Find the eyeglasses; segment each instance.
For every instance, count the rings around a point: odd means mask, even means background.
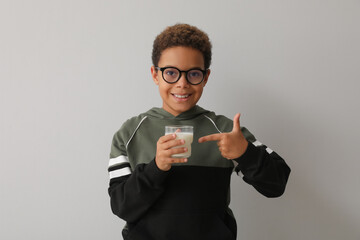
[[[175,67],[164,67],[162,68],[158,67],[154,67],[158,70],[162,71],[162,76],[165,81],[170,84],[176,83],[181,77],[181,76],[183,72],[185,73],[185,77],[188,82],[193,85],[197,85],[201,83],[204,79],[206,72],[206,70],[204,70],[196,68],[185,71],[182,71]]]

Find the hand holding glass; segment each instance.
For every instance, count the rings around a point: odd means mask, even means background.
[[[193,127],[191,126],[176,125],[172,126],[165,126],[165,135],[172,134],[176,133],[176,139],[182,139],[185,141],[184,145],[178,146],[174,148],[179,148],[183,147],[187,148],[187,152],[183,153],[175,154],[171,156],[174,158],[187,158],[191,156],[191,144],[193,141]]]

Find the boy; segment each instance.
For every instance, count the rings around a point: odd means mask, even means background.
[[[230,199],[230,178],[233,171],[242,172],[244,181],[250,184],[262,194],[268,197],[278,197],[284,192],[290,170],[282,158],[257,140],[246,128],[240,126],[239,119],[241,114],[236,114],[233,121],[223,116],[219,116],[196,105],[209,78],[211,57],[211,44],[206,34],[197,28],[186,24],[177,24],[167,28],[155,38],[153,48],[151,73],[153,80],[158,87],[163,103],[162,108],[153,108],[148,111],[126,121],[114,136],[111,149],[109,168],[110,181],[109,192],[113,213],[128,222],[122,232],[124,239],[145,240],[231,240],[236,239],[236,222],[229,207]],[[172,154],[185,153],[187,149],[179,146],[183,145],[183,140],[176,139],[176,134],[164,135],[165,125],[190,125],[194,127],[194,141],[192,145],[192,153],[190,158],[172,158]]]

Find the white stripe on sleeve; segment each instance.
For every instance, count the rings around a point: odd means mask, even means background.
[[[131,174],[131,171],[129,167],[125,167],[125,168],[120,169],[109,172],[109,175],[110,179],[111,179],[124,176]]]
[[[256,141],[252,143],[254,146],[258,147],[264,145],[262,143],[256,140]],[[270,155],[273,151],[273,150],[267,147],[266,150]]]
[[[110,159],[109,162],[109,167],[123,163],[128,163],[129,161],[127,157],[128,156],[121,155],[115,158]]]
[[[257,146],[261,146],[264,145],[260,142],[256,140],[256,141],[252,143],[254,146],[259,147]]]
[[[273,150],[269,148],[266,148],[266,150],[270,155],[273,151]]]

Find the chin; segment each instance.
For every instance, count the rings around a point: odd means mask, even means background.
[[[192,105],[190,106],[186,106],[178,108],[178,111],[181,112],[185,112],[189,110],[195,106],[196,105]]]

